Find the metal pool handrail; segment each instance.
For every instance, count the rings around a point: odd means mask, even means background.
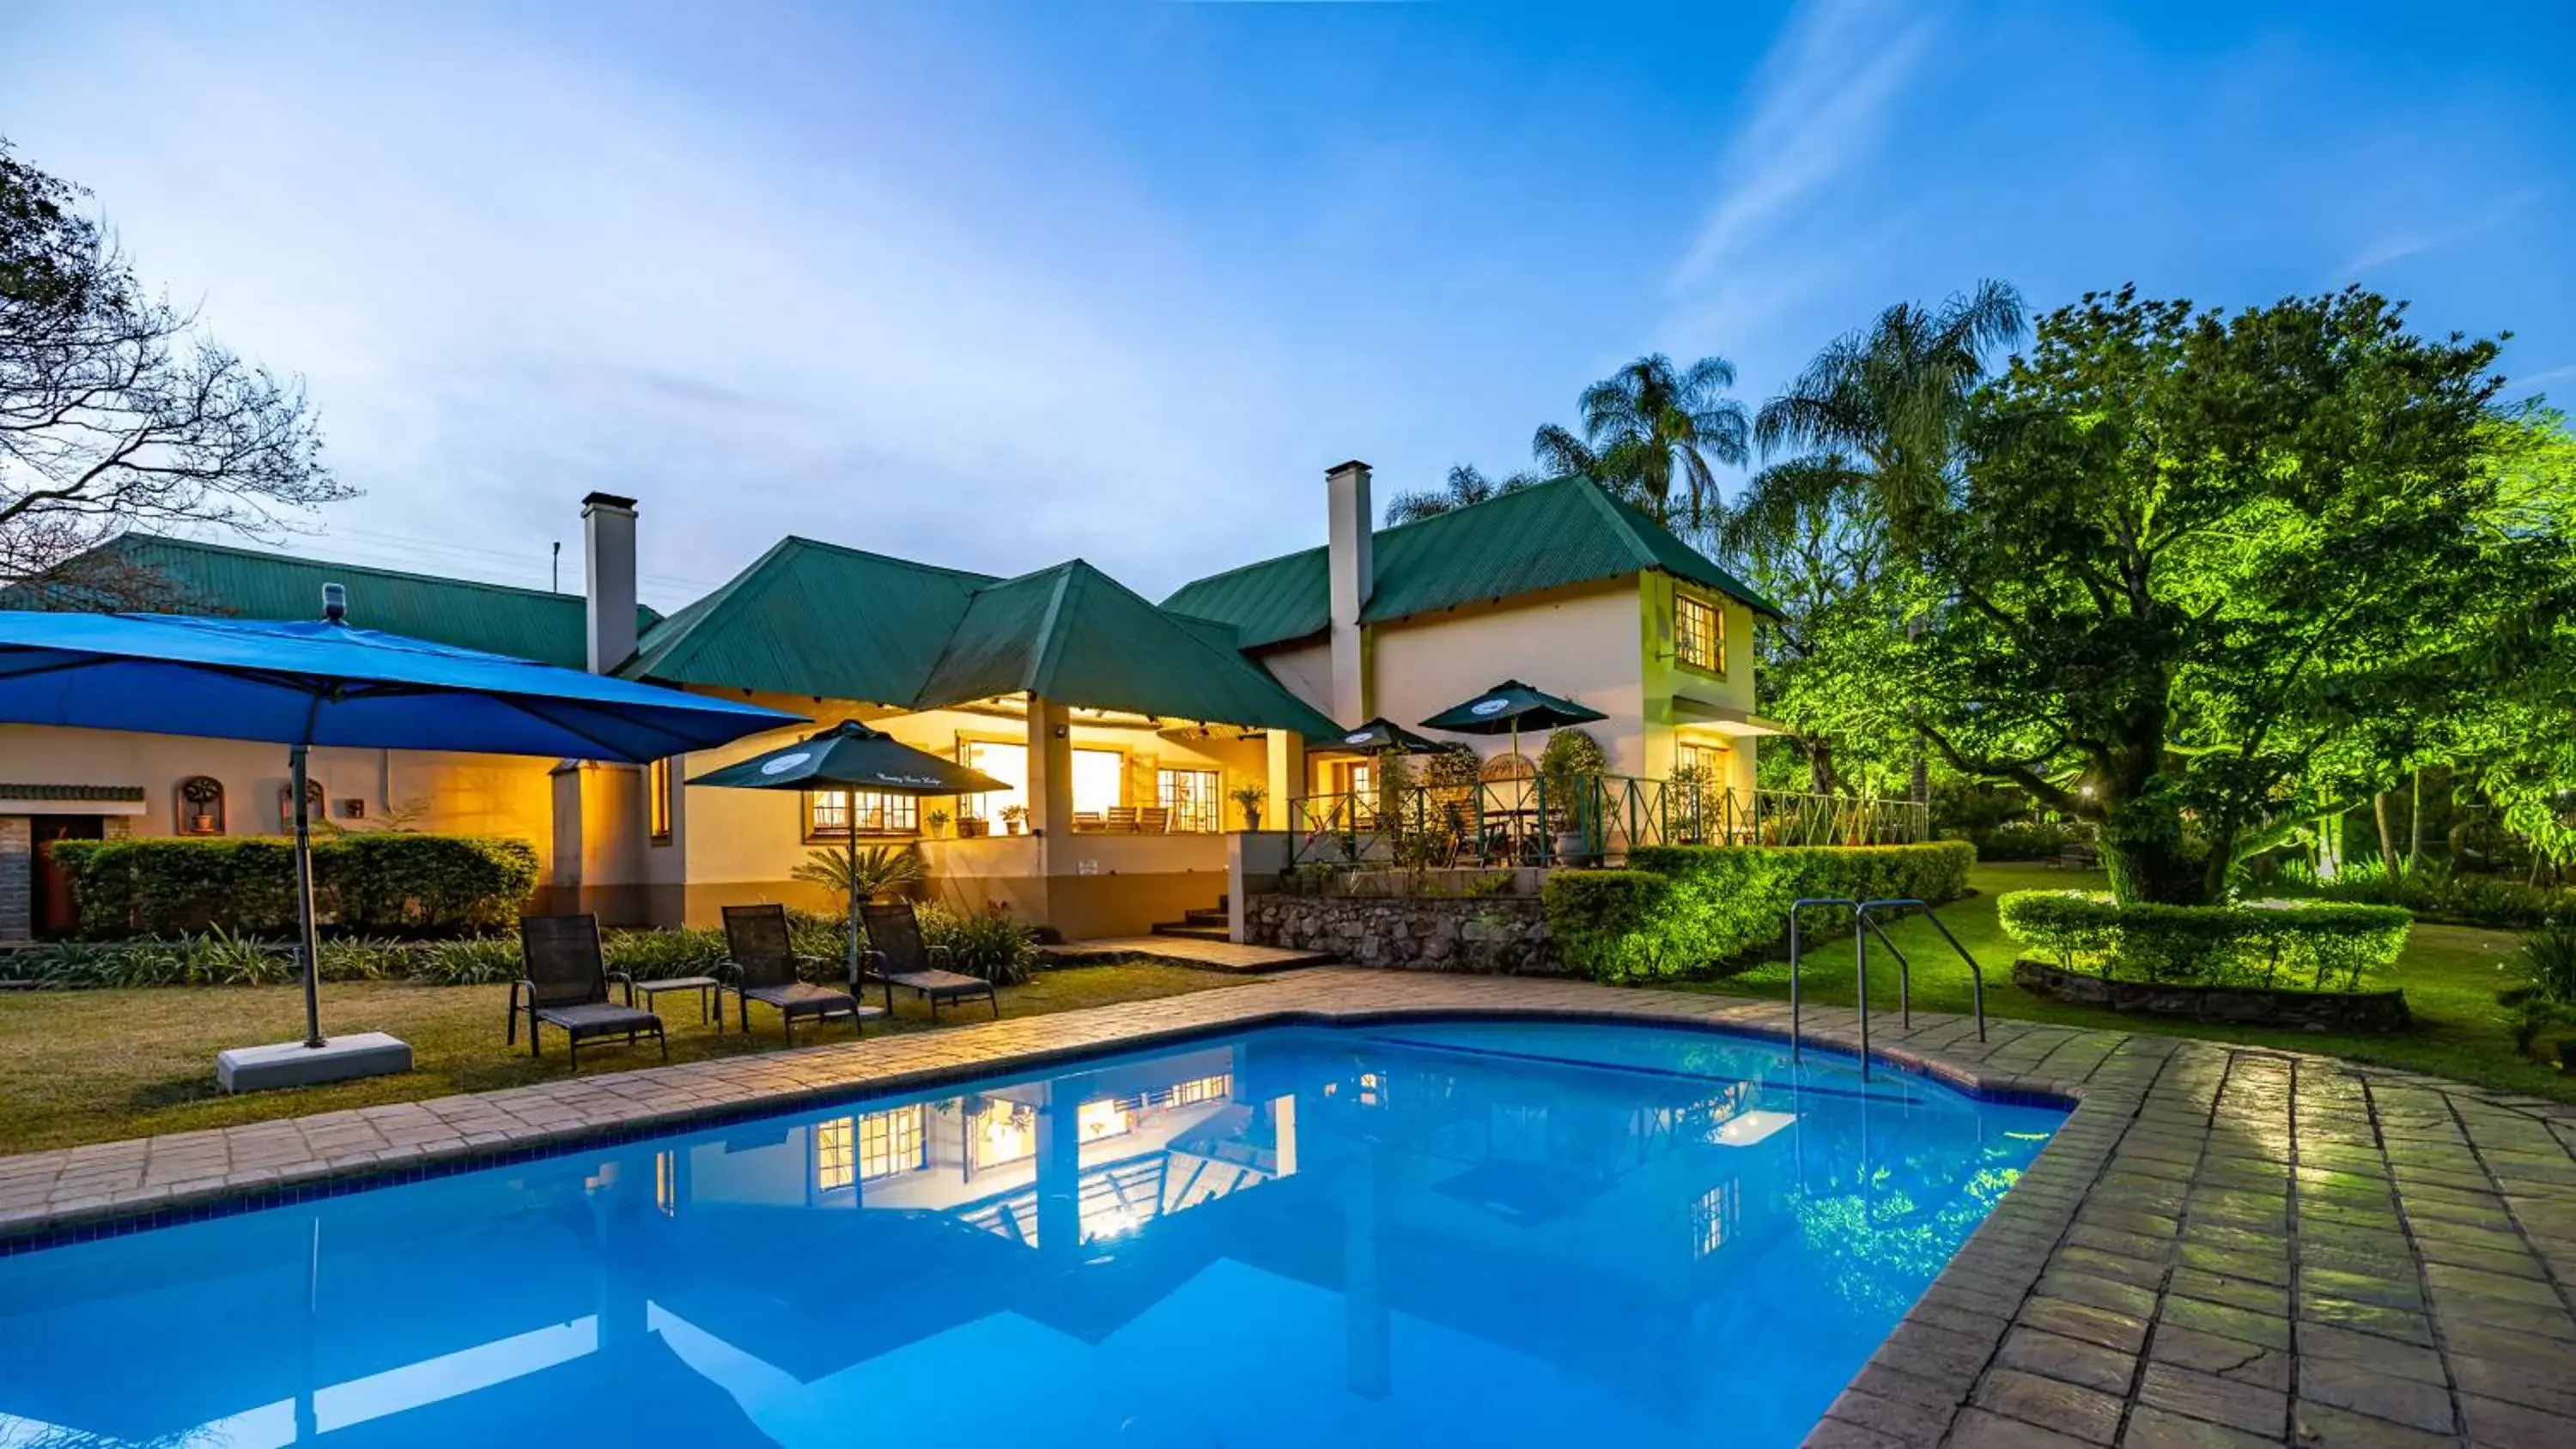
[[[1923,917],[1959,955],[1971,972],[1973,1009],[1978,1039],[1981,1043],[1988,1038],[1983,1002],[1982,966],[1939,918],[1926,901],[1913,898],[1888,898],[1861,903],[1857,908],[1859,924],[1867,926],[1897,957],[1900,967],[1900,1000],[1906,1026],[1910,1027],[1910,968],[1905,956],[1870,913],[1883,908],[1898,910],[1913,908],[1921,911]],[[1863,1036],[1866,1043],[1866,1001],[1863,1005]],[[1862,952],[1865,958],[1866,938],[1862,937]],[[1856,924],[1856,937],[1862,934]]]
[[[1854,910],[1856,945],[1860,940],[1859,918],[1860,902],[1853,897],[1798,898],[1790,906],[1790,1002],[1792,1013],[1792,1062],[1801,1060],[1803,1043],[1801,1023],[1800,970],[1801,951],[1800,914],[1804,908],[1816,906],[1835,906]],[[1864,1044],[1866,1040],[1866,995],[1864,974],[1862,997]],[[1866,1055],[1864,1047],[1864,1074],[1866,1070]],[[1865,973],[1865,952],[1862,969]]]

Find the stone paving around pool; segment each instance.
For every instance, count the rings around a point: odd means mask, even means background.
[[[2061,1094],[2079,1103],[2067,1124],[1836,1402],[1808,1441],[1813,1446],[2386,1445],[2576,1446],[2576,1108],[2280,1051],[1996,1020],[1982,1044],[1965,1018],[1919,1013],[1910,1032],[1882,1013],[1872,1040],[1882,1057],[1970,1087]],[[1535,980],[1310,970],[1190,995],[1075,1012],[0,1159],[0,1247],[193,1210],[246,1195],[298,1193],[525,1151],[980,1075],[995,1069],[1301,1015],[1325,1021],[1406,1012],[1540,1011],[1786,1032],[1787,1008],[1775,1003]],[[1817,1009],[1805,1017],[1813,1039],[1848,1046],[1857,1038],[1853,1012]]]

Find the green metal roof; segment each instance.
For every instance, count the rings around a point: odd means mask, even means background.
[[[681,610],[641,637],[636,656],[617,672],[628,677],[905,705],[918,695],[977,589],[998,581],[987,575],[936,567],[792,536],[776,545],[715,592]]]
[[[1171,616],[1084,561],[1075,560],[978,591],[914,705],[926,709],[1025,691],[1070,704],[1229,724],[1329,733],[1334,725],[1241,655],[1215,625]]]
[[[792,537],[779,544],[714,593],[676,613],[648,634],[620,673],[634,678],[850,699],[902,708],[927,709],[1027,691],[1075,705],[1247,726],[1328,732],[1333,725],[1237,652],[1229,624],[1168,614],[1079,559],[1009,581]]]
[[[577,669],[585,667],[587,654],[586,604],[583,596],[446,578],[375,567],[311,560],[258,550],[131,533],[103,545],[91,555],[108,566],[145,573],[153,610],[171,613],[281,619],[318,618],[324,582],[342,583],[348,590],[350,620],[363,627]],[[65,583],[30,582],[0,588],[0,608],[67,611],[115,606],[80,584],[76,570]],[[639,631],[659,621],[658,612],[638,606]]]
[[[1777,617],[1780,610],[1639,510],[1585,478],[1576,475],[1373,534],[1374,587],[1362,621],[1373,623],[1650,570],[1662,571],[1741,600],[1757,612]],[[1316,635],[1330,626],[1327,549],[1317,547],[1189,582],[1164,601],[1165,608],[1235,625],[1242,648],[1254,648]]]

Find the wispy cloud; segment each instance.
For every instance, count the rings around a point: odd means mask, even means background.
[[[1936,26],[1935,20],[1877,0],[1806,0],[1760,65],[1738,122],[1721,153],[1718,197],[1668,283],[1670,292],[1690,292],[1705,284],[1726,285],[1728,272],[1757,257],[1805,205],[1861,161],[1884,131],[1888,112],[1915,72]]]
[[[2453,247],[2492,232],[2508,224],[2550,189],[2536,184],[2513,191],[2486,208],[2449,227],[2392,232],[2370,243],[2338,269],[2333,280],[2350,280],[2366,272],[2408,258]]]

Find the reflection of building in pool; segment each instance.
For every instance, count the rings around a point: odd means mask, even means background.
[[[1968,1114],[1915,1111],[1891,1088],[1865,1128],[1804,1091],[1762,1082],[1769,1056],[1713,1054],[1684,1073],[1635,1071],[1284,1032],[932,1100],[861,1103],[821,1117],[765,1121],[604,1153],[576,1176],[500,1170],[335,1204],[327,1240],[295,1213],[239,1218],[224,1262],[177,1258],[119,1278],[148,1285],[103,1308],[66,1277],[59,1310],[13,1304],[10,1372],[0,1378],[0,1444],[33,1424],[142,1441],[213,1424],[236,1446],[289,1444],[380,1421],[412,1441],[457,1440],[504,1399],[530,1438],[596,1394],[621,1410],[567,1431],[649,1442],[845,1443],[848,1425],[920,1396],[925,1364],[1007,1363],[976,1391],[978,1413],[1008,1417],[986,1399],[1056,1397],[1049,1412],[1117,1402],[1123,1377],[1185,1362],[1216,1400],[1315,1383],[1282,1367],[1283,1354],[1318,1360],[1361,1405],[1419,1386],[1426,1340],[1479,1382],[1544,1372],[1679,1415],[1694,1393],[1672,1362],[1742,1363],[1748,1342],[1777,1336],[1782,1303],[1830,1305],[1840,1269],[1784,1285],[1766,1245],[1827,1230],[1870,1233],[1839,1261],[1904,1251],[1990,1189],[1972,1152],[1950,1178],[1908,1173],[1911,1197],[1870,1196],[1871,1172],[1975,1131]],[[150,1412],[97,1390],[95,1366],[124,1355],[160,1365]],[[479,1264],[470,1279],[426,1267],[453,1255]],[[164,1240],[145,1234],[98,1250],[143,1253]],[[228,1332],[249,1313],[270,1332]]]

